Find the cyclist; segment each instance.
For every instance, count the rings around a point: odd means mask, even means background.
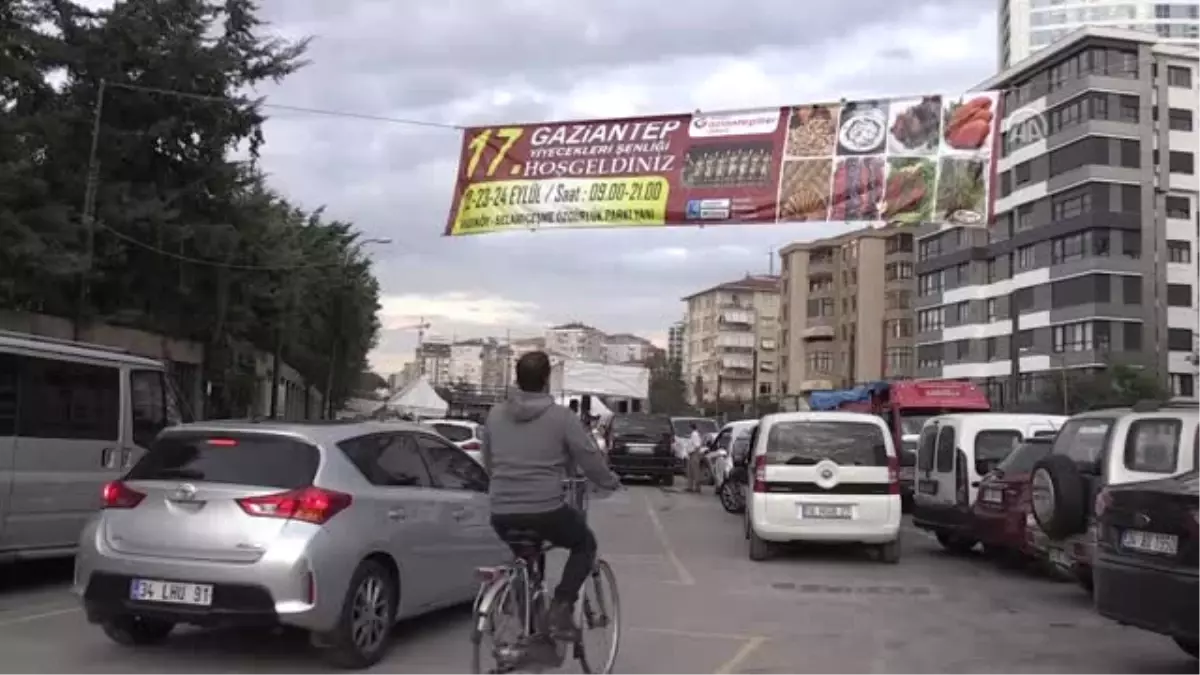
[[[510,531],[531,531],[554,546],[569,549],[569,555],[549,609],[549,631],[556,640],[571,641],[579,639],[579,628],[574,624],[573,611],[579,591],[595,564],[597,544],[583,514],[567,503],[563,488],[564,479],[575,476],[577,466],[588,480],[607,491],[620,488],[620,480],[608,467],[603,455],[576,415],[567,408],[556,404],[548,392],[552,364],[544,351],[534,351],[521,356],[516,365],[517,390],[504,402],[493,407],[489,413],[482,433],[481,454],[484,466],[490,476],[491,523],[503,540]]]

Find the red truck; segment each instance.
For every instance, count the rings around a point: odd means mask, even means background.
[[[971,382],[954,380],[902,380],[875,382],[852,389],[810,392],[808,399],[810,408],[814,410],[837,410],[872,413],[883,417],[892,432],[900,457],[901,496],[906,509],[911,507],[919,433],[925,421],[936,415],[959,412],[987,412],[991,410],[989,400],[983,391]]]

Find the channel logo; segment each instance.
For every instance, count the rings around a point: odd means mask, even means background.
[[[686,204],[686,219],[691,221],[702,220],[728,220],[731,216],[731,199],[699,199],[697,200],[689,200]]]

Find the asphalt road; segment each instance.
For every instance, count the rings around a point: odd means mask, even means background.
[[[616,670],[625,673],[970,672],[1195,673],[1197,666],[1167,638],[1117,625],[1094,614],[1087,597],[1075,586],[1003,569],[980,557],[955,557],[943,553],[931,538],[906,526],[900,565],[882,565],[858,550],[804,547],[763,564],[748,560],[740,517],[724,513],[710,493],[700,496],[635,485],[605,502],[593,503],[592,520],[605,555],[618,573],[625,633]],[[256,633],[179,631],[166,646],[134,651],[110,643],[100,630],[87,624],[69,590],[70,561],[0,568],[0,671],[96,673],[320,672],[326,669],[297,636]],[[398,626],[391,654],[374,671],[394,673],[463,672],[468,666],[468,612],[464,608],[422,618]]]

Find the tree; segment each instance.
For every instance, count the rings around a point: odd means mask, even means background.
[[[686,400],[686,386],[678,362],[669,361],[661,351],[656,351],[646,360],[646,366],[649,370],[649,407],[653,412],[667,414],[687,414],[691,409]]]
[[[125,0],[106,10],[91,11],[69,0],[13,0],[0,6],[0,307],[74,317],[79,325],[94,321],[134,326],[206,344],[205,375],[215,393],[207,408],[219,415],[244,415],[254,387],[249,355],[253,349],[277,350],[311,385],[326,389],[334,406],[355,390],[377,336],[378,285],[352,224],[328,220],[321,210],[305,211],[271,189],[256,163],[266,117],[260,102],[239,97],[240,92],[266,81],[279,81],[302,67],[306,41],[290,42],[267,35],[253,0]],[[49,87],[45,76],[52,71],[64,74],[61,87]],[[99,140],[91,162],[92,137]]]
[[[1165,400],[1170,395],[1154,372],[1123,363],[1116,363],[1102,370],[1081,372],[1055,371],[1042,384],[1038,399],[1039,409],[1057,414],[1073,414],[1094,408],[1129,406],[1143,400]]]

